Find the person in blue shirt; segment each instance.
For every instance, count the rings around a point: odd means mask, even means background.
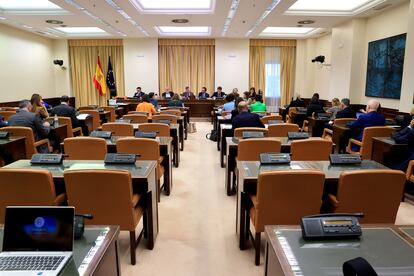
[[[398,132],[396,132],[393,136],[393,138],[397,144],[406,144],[408,145],[408,149],[404,156],[401,156],[402,160],[400,163],[392,165],[391,168],[401,170],[405,172],[407,169],[408,165],[411,160],[414,160],[414,118],[407,127]]]
[[[158,108],[158,95],[153,92],[150,92],[148,95],[150,99],[150,103],[153,104],[156,109]]]
[[[362,141],[363,131],[366,127],[379,126],[384,126],[385,124],[385,117],[381,114],[378,111],[380,107],[380,105],[379,101],[373,99],[373,100],[368,101],[366,108],[365,114],[363,114],[355,121],[349,124],[350,129],[354,131],[358,129],[359,132],[356,138],[357,140]],[[357,151],[359,150],[358,146],[354,146],[351,150]]]
[[[231,111],[235,109],[235,95],[231,93],[232,94],[227,95],[225,99],[226,103],[223,106],[222,112],[223,111]]]
[[[199,91],[198,97],[202,99],[205,99],[210,97],[207,91],[206,87],[202,87],[202,91],[200,93]]]

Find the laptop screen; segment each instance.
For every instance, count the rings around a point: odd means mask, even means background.
[[[7,207],[5,215],[3,246],[3,251],[72,251],[73,247],[74,229],[73,231],[74,219],[74,207],[35,207]]]

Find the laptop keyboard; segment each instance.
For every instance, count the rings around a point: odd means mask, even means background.
[[[7,257],[0,257],[0,271],[20,271],[24,270],[39,271],[48,271],[55,270],[60,264],[64,258],[63,256],[9,256]]]

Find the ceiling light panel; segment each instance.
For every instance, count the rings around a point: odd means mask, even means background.
[[[320,0],[298,0],[284,13],[287,15],[339,15],[348,16],[357,14],[373,7],[384,2],[386,0]]]
[[[184,27],[168,26],[156,26],[155,29],[160,35],[173,36],[207,36],[211,34],[211,27],[207,26],[188,26]]]
[[[120,14],[129,22],[136,28],[144,34],[144,35],[148,37],[149,35],[149,33],[140,25],[134,20],[121,8],[113,1],[111,0],[105,0],[108,4]]]
[[[223,30],[221,34],[221,36],[225,36],[226,32],[227,32],[229,27],[240,3],[240,0],[232,0],[232,4],[231,4],[229,12],[226,18]]]
[[[169,14],[184,13],[214,13],[215,0],[129,0],[132,5],[138,10],[145,13],[165,13]]]
[[[281,0],[273,0],[272,2],[259,18],[257,20],[253,26],[251,28],[246,34],[245,36],[247,37],[248,36],[256,29],[258,25],[260,25],[265,19],[274,9],[277,6]]]
[[[105,31],[97,27],[56,27],[53,29],[55,29],[62,32],[66,34],[109,34]]]
[[[314,30],[314,28],[300,27],[267,27],[262,31],[261,35],[265,35],[284,34],[306,34]]]
[[[20,10],[33,10],[31,11],[40,10],[40,11],[47,10],[63,10],[62,8],[51,2],[47,0],[35,0],[37,1],[29,0],[0,0],[0,9],[5,10],[11,10],[15,11]]]

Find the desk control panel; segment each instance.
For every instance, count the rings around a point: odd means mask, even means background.
[[[148,132],[138,131],[136,132],[135,133],[135,137],[140,138],[146,138],[155,139],[157,135],[157,132]]]
[[[107,153],[105,157],[104,162],[106,164],[135,164],[136,160],[136,157],[138,157],[141,155],[133,154],[129,154],[111,153]]]
[[[354,154],[330,154],[330,163],[333,165],[344,165],[361,164],[362,161],[360,155]]]
[[[8,139],[9,137],[9,132],[4,131],[0,131],[0,139]]]
[[[348,215],[349,216],[343,216],[332,214],[326,214],[326,215],[303,217],[301,220],[302,235],[304,239],[315,239],[338,238],[357,238],[362,235],[362,231],[357,217]]]
[[[63,162],[63,155],[61,154],[33,154],[30,162],[35,165],[36,164],[45,164],[49,165],[58,164],[62,164]]]
[[[309,133],[305,132],[288,132],[288,139],[290,140],[307,139],[309,138]]]
[[[157,123],[170,125],[171,123],[171,121],[169,120],[162,119],[158,120],[153,120],[153,123]]]
[[[110,139],[112,135],[113,134],[109,131],[92,131],[90,134],[91,137],[95,137],[99,138]]]
[[[269,120],[268,123],[268,125],[282,124],[285,122],[282,120]]]
[[[260,156],[260,164],[263,165],[268,165],[285,164],[290,163],[291,159],[290,160],[290,155],[287,153],[261,153]]]
[[[243,139],[256,138],[262,138],[264,137],[264,133],[263,132],[255,131],[243,131],[242,133],[242,137]]]

